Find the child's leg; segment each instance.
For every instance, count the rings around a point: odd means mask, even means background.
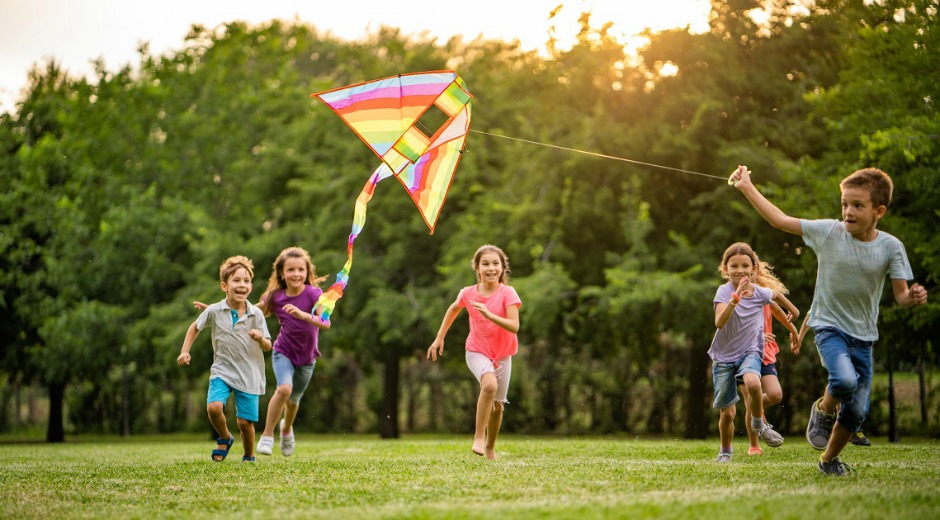
[[[495,395],[497,388],[497,380],[494,372],[486,372],[481,378],[481,388],[478,400],[477,407],[474,439],[472,448],[473,452],[483,456],[484,453],[486,438],[486,429],[490,421],[492,413]]]
[[[289,435],[292,431],[292,427],[299,410],[299,403],[288,400],[285,407],[284,414],[283,424],[280,432],[282,436]]]
[[[765,375],[761,377],[761,385],[763,389],[763,406],[766,413],[766,408],[778,404],[782,399],[782,389],[777,376],[775,375]]]
[[[255,433],[253,420],[251,421],[238,417],[236,421],[242,437],[244,451],[244,455],[250,457],[254,457],[254,451]]]
[[[229,439],[234,437],[227,427],[227,422],[224,413],[224,402],[214,401],[207,404],[207,412],[211,424],[221,439]],[[224,444],[218,444],[216,449],[223,450],[228,449],[228,446]]]
[[[487,458],[493,460],[497,458],[495,450],[496,441],[500,430],[503,415],[504,405],[500,402],[494,401],[492,410],[486,432],[486,442],[485,453]]]
[[[719,429],[721,448],[721,452],[731,452],[732,448],[732,442],[734,430],[734,420],[736,412],[736,407],[732,405],[721,409],[719,423]]]
[[[277,387],[269,402],[266,417],[265,427],[262,436],[273,437],[275,427],[280,419],[293,388],[291,384],[282,384]]]
[[[751,419],[752,415],[749,406],[749,402],[746,398],[745,403],[745,425],[751,449],[752,448],[759,448],[759,442],[757,434],[753,429],[751,425]],[[741,384],[741,393],[746,393],[746,391]]]
[[[750,413],[751,417],[763,419],[763,390],[761,384],[761,380],[757,373],[745,373],[743,377],[746,394],[746,406]]]

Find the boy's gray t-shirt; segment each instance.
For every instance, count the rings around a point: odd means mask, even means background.
[[[817,253],[818,269],[815,292],[808,326],[816,329],[822,327],[835,327],[856,338],[865,341],[874,341],[878,339],[877,321],[879,313],[879,305],[886,278],[905,280],[913,279],[912,270],[903,245],[897,238],[883,231],[878,231],[875,239],[869,242],[858,241],[846,229],[844,223],[832,219],[814,220],[800,219],[804,242]]]
[[[246,301],[247,311],[233,324],[233,311],[224,299],[208,307],[197,317],[196,326],[200,332],[208,325],[211,329],[212,342],[214,353],[214,361],[210,371],[210,378],[220,378],[231,387],[250,394],[263,395],[265,391],[265,375],[263,354],[259,343],[250,337],[248,333],[251,329],[261,330],[263,338],[270,338],[265,318],[261,310]]]

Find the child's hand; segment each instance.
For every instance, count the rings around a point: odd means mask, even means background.
[[[202,302],[198,301],[193,301],[192,303],[195,309],[199,310],[203,310],[207,308],[209,306],[208,305]]]
[[[775,335],[772,333],[765,333],[767,332],[763,333],[763,338],[765,343],[770,342],[775,342]]]
[[[749,185],[751,186],[750,173],[746,166],[739,165],[737,169],[729,176],[728,184],[734,186],[740,190]]]
[[[427,352],[426,358],[431,358],[435,362],[438,357],[443,355],[443,340],[436,339],[429,348]]]
[[[251,338],[256,341],[261,341],[262,337],[263,337],[261,331],[257,329],[251,329],[248,333]]]
[[[493,316],[494,316],[484,304],[479,302],[470,302],[471,306],[472,306],[477,310],[486,318],[492,320]]]
[[[791,332],[789,336],[790,342],[790,347],[791,351],[794,355],[798,355],[801,349],[802,337],[799,333],[795,334]]]
[[[753,294],[753,288],[750,280],[748,276],[742,278],[736,291],[739,297],[751,297]]]
[[[185,353],[182,353],[178,356],[177,361],[178,365],[182,366],[183,365],[189,365],[191,358],[190,354],[187,352],[183,352]]]
[[[292,304],[288,304],[284,306],[284,310],[293,317],[304,320],[309,322],[313,322],[313,319],[310,313],[305,312],[300,309]]]
[[[925,288],[919,284],[915,283],[910,290],[910,294],[914,304],[917,305],[922,304],[926,304],[927,300],[927,292]]]

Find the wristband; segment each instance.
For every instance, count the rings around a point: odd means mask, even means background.
[[[740,297],[737,292],[733,292],[731,295],[731,298],[734,302],[736,304],[740,302]]]

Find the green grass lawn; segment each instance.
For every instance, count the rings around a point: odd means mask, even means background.
[[[800,436],[791,436],[780,449],[765,448],[763,457],[746,457],[746,441],[736,438],[734,463],[722,466],[714,462],[718,440],[699,441],[610,438],[543,438],[506,436],[500,440],[500,461],[488,461],[470,453],[470,436],[411,436],[387,442],[370,436],[316,436],[299,434],[296,455],[285,459],[278,451],[254,464],[241,464],[242,449],[238,440],[225,463],[212,463],[209,454],[215,443],[190,437],[170,436],[126,441],[110,439],[73,441],[63,444],[0,444],[0,518],[90,518],[217,517],[226,516],[278,518],[575,518],[791,518],[940,518],[940,442],[906,439],[900,444],[890,444],[878,437],[871,448],[847,446],[843,459],[859,471],[851,478],[824,477],[814,468],[818,455]]]

